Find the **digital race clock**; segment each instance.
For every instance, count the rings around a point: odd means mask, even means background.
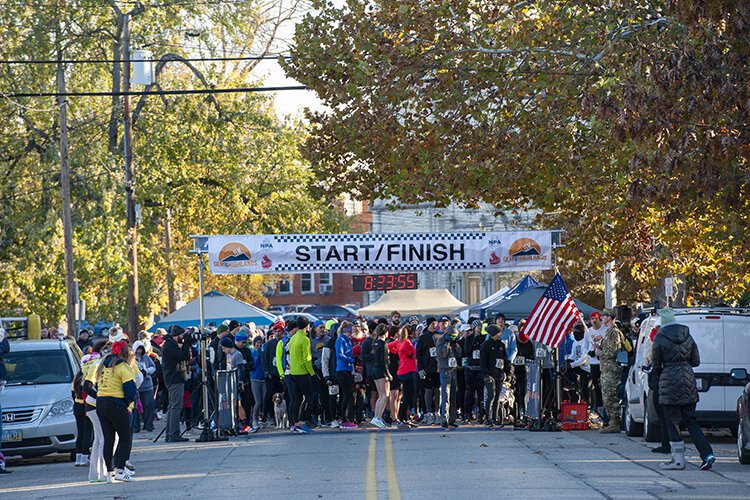
[[[377,291],[418,289],[417,273],[405,273],[403,274],[386,274],[364,275],[357,275],[353,276],[353,291]]]

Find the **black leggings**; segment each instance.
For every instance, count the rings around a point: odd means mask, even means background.
[[[312,377],[308,374],[303,375],[290,375],[289,377],[294,390],[290,391],[292,396],[292,406],[290,414],[295,416],[295,423],[297,420],[299,414],[299,422],[306,423],[310,418],[310,413],[313,406],[312,397],[313,399],[313,386]]]
[[[397,376],[402,383],[403,397],[400,407],[398,417],[402,421],[406,421],[409,415],[408,411],[416,411],[418,384],[419,378],[417,372],[411,372]]]
[[[125,464],[129,457],[132,445],[132,438],[129,412],[122,402],[118,402],[115,398],[105,398],[97,398],[97,414],[101,422],[104,440],[104,447],[103,454],[107,470],[111,472],[115,469],[121,470],[125,468]],[[114,449],[115,433],[119,436],[119,441],[116,453],[114,453]],[[113,453],[114,455],[114,468],[113,465]]]
[[[86,417],[85,413],[79,414],[75,412],[75,417],[77,430],[76,445],[75,452],[78,454],[89,455],[89,450],[93,441],[93,426],[90,419]]]
[[[466,368],[464,371],[465,386],[464,409],[464,414],[465,418],[471,418],[473,408],[476,404],[478,416],[484,413],[483,404],[484,388],[483,373],[478,370],[473,370]]]
[[[340,388],[340,414],[343,422],[354,422],[353,397],[353,377],[351,372],[347,371],[337,371],[336,376],[339,382]]]
[[[591,400],[592,402],[591,406],[596,407],[600,407],[604,405],[603,400],[601,384],[601,369],[599,364],[591,364],[590,367],[591,370],[590,377],[594,392],[591,395]]]

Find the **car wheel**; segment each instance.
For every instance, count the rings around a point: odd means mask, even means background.
[[[748,451],[746,447],[747,443],[747,439],[743,431],[743,425],[741,419],[737,428],[737,443],[738,459],[740,463],[746,465],[750,464],[750,451]]]
[[[638,437],[643,435],[643,424],[638,423],[633,420],[629,404],[626,397],[625,405],[623,423],[624,421],[625,431],[627,436],[634,437]]]
[[[646,442],[660,442],[661,440],[659,423],[655,408],[652,401],[649,399],[644,399],[644,438]]]

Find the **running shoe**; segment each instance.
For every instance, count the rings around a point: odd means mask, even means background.
[[[296,433],[307,434],[314,432],[307,424],[296,425],[294,432]]]
[[[710,470],[715,462],[716,461],[716,457],[712,454],[710,454],[703,460],[701,466],[700,465],[700,470]]]
[[[252,434],[252,433],[256,433],[261,429],[257,426],[253,426],[247,431]]]
[[[377,417],[373,417],[371,420],[371,424],[381,429],[386,429],[386,425],[381,419]]]
[[[341,422],[337,420],[333,420],[330,424],[329,427],[332,428],[338,428],[341,426]]]
[[[340,428],[347,429],[354,429],[358,427],[355,423],[349,422],[345,422],[340,425]]]
[[[128,469],[127,468],[120,471],[116,471],[114,475],[114,479],[118,481],[129,482],[133,480],[133,478]]]

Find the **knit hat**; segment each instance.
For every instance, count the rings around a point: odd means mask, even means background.
[[[234,347],[234,342],[231,337],[228,336],[221,339],[220,343],[221,347],[231,348]]]
[[[418,322],[419,320],[417,316],[410,316],[408,319],[408,321],[409,323],[414,322]]]
[[[226,325],[222,323],[217,329],[216,331],[217,335],[222,333],[228,331],[229,329],[228,325]]]
[[[323,326],[326,324],[321,320],[316,320],[313,325],[313,329],[317,329],[319,326]]]
[[[285,329],[286,325],[285,321],[283,319],[279,318],[274,323],[271,328],[271,331],[277,330],[281,330],[283,331]]]
[[[473,329],[479,326],[482,326],[482,321],[478,319],[475,319],[471,324],[471,328]]]
[[[486,333],[491,337],[501,332],[500,328],[496,325],[492,324],[488,325],[486,329]]]
[[[594,311],[589,316],[590,321],[591,319],[596,318],[601,320],[601,316],[598,312]]]
[[[235,329],[240,326],[240,325],[239,321],[235,320],[231,320],[228,326],[228,327],[230,331]]]
[[[432,323],[437,321],[435,317],[427,317],[425,323],[425,327],[429,327]]]
[[[113,326],[109,331],[109,341],[113,343],[127,339],[122,330],[119,326]]]
[[[518,334],[518,342],[524,344],[528,342],[529,341],[529,337],[528,334],[522,332]]]
[[[675,311],[668,307],[667,307],[660,310],[659,313],[661,320],[661,325],[664,326],[676,322],[675,315]]]
[[[235,336],[235,341],[238,342],[247,342],[248,338],[248,337],[247,333],[243,331],[239,331]]]
[[[182,327],[178,325],[174,325],[170,326],[168,334],[173,337],[183,335],[181,334],[185,333],[185,329]]]

